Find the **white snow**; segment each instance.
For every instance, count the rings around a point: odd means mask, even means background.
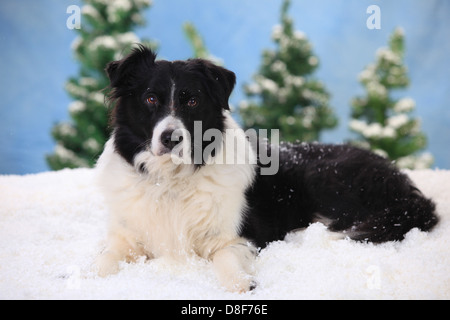
[[[69,112],[72,114],[74,114],[85,111],[86,109],[86,103],[79,100],[76,100],[71,103],[70,102],[69,108]]]
[[[123,263],[121,273],[105,278],[99,278],[92,271],[92,263],[102,247],[106,229],[107,212],[93,181],[94,169],[78,169],[24,176],[0,176],[0,299],[450,299],[450,171],[435,171],[427,170],[410,172],[411,176],[424,193],[436,200],[441,222],[432,233],[424,233],[413,229],[404,242],[379,245],[359,243],[348,240],[334,240],[321,224],[313,224],[306,230],[288,235],[286,241],[279,241],[262,250],[255,265],[258,286],[253,293],[240,294],[228,293],[220,287],[215,277],[211,263],[200,259],[195,259],[179,264],[163,259],[147,261],[143,259],[134,264]]]
[[[405,113],[413,111],[415,109],[416,105],[415,101],[411,98],[407,97],[408,98],[403,98],[398,101],[393,108],[395,112],[400,113],[406,112]]]
[[[112,36],[107,35],[109,36],[99,36],[97,37],[90,43],[89,48],[91,51],[95,51],[99,48],[101,47],[107,49],[114,50],[118,49],[117,43],[116,39]]]
[[[391,117],[386,120],[387,124],[387,126],[392,127],[392,129],[397,130],[405,125],[409,123],[410,119],[409,118],[406,114],[402,113],[400,114],[398,114]]]
[[[360,120],[352,119],[349,125],[352,130],[358,132],[362,135],[367,138],[377,138],[381,139],[386,138],[396,138],[396,133],[393,127],[384,127],[379,123],[372,123],[368,124],[367,122]]]
[[[379,60],[386,60],[391,63],[394,64],[401,64],[401,57],[396,53],[391,50],[392,49],[386,48],[381,48],[377,50],[376,55]]]

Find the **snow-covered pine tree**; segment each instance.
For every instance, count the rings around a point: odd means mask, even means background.
[[[193,51],[192,58],[197,58],[206,59],[211,61],[218,65],[223,65],[223,60],[211,54],[207,48],[205,42],[197,29],[192,22],[186,22],[183,26],[184,33],[188,40],[190,44]]]
[[[272,37],[276,45],[276,50],[264,50],[263,55],[263,60],[258,74],[254,75],[254,82],[244,87],[246,94],[249,99],[240,103],[240,113],[245,127],[259,129],[280,129],[281,139],[288,141],[300,140],[305,141],[316,141],[320,139],[321,130],[334,128],[337,124],[337,119],[329,105],[330,96],[324,85],[312,76],[313,72],[317,69],[319,62],[317,57],[313,52],[311,44],[303,32],[294,29],[294,24],[288,13],[291,1],[284,0],[281,12],[281,25],[276,25],[273,29]]]
[[[64,168],[87,167],[93,166],[109,135],[108,116],[108,109],[105,105],[106,88],[109,82],[104,71],[106,64],[111,61],[121,59],[132,46],[142,41],[132,31],[136,26],[145,24],[141,11],[151,6],[151,0],[83,0],[81,29],[77,30],[79,35],[72,44],[75,58],[80,63],[80,69],[77,77],[71,77],[66,84],[66,91],[74,100],[69,106],[71,121],[57,124],[52,128],[52,135],[56,142],[56,146],[53,154],[47,156],[47,162],[54,171]],[[148,41],[146,44],[152,46]]]
[[[395,99],[392,95],[393,90],[406,88],[409,84],[407,69],[404,63],[404,31],[400,28],[396,28],[390,37],[388,48],[380,48],[376,54],[376,62],[368,65],[359,75],[359,80],[367,92],[366,96],[353,98],[352,105],[352,119],[350,123],[350,129],[359,135],[355,144],[372,150],[396,162],[398,167],[414,169],[429,168],[433,162],[433,156],[429,153],[416,154],[427,145],[426,136],[421,131],[421,124],[419,119],[414,119],[411,115],[416,105],[412,98]]]
[[[193,51],[193,57],[196,58],[208,59],[211,56],[203,40],[198,31],[195,27],[191,22],[188,22],[184,23],[183,28],[185,34],[187,38],[188,39]]]

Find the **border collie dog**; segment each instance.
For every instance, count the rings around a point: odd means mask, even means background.
[[[316,221],[324,223],[329,230],[358,241],[380,242],[401,240],[412,227],[425,231],[431,230],[438,222],[433,202],[423,196],[406,175],[395,168],[385,159],[370,152],[346,145],[300,144],[252,144],[251,140],[230,116],[228,100],[236,81],[235,74],[206,60],[198,59],[171,62],[158,60],[153,52],[144,46],[140,46],[124,59],[109,63],[106,70],[111,83],[111,101],[115,104],[111,116],[113,131],[97,164],[98,180],[110,214],[107,245],[96,261],[99,275],[104,276],[118,272],[120,261],[133,261],[140,256],[151,258],[167,256],[177,259],[195,255],[211,260],[220,285],[231,291],[244,292],[253,289],[252,266],[258,248],[263,248],[271,241],[282,240],[289,231],[304,228]],[[268,163],[262,163],[260,154],[263,150],[280,158],[276,170],[269,174],[263,172]]]

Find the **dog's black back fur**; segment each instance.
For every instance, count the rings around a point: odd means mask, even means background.
[[[255,184],[247,191],[248,205],[247,218],[242,230],[242,236],[253,240],[259,247],[265,247],[268,242],[283,239],[286,234],[293,230],[306,227],[314,221],[320,221],[326,224],[331,231],[342,231],[355,240],[371,241],[376,243],[395,240],[402,240],[407,232],[413,228],[427,231],[437,224],[438,219],[434,213],[435,205],[423,196],[406,175],[402,173],[385,159],[368,151],[345,145],[304,144],[281,144],[280,149],[280,171],[274,176],[258,175]]]

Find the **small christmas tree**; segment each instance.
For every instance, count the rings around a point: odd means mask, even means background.
[[[378,49],[376,56],[376,62],[368,65],[359,76],[360,82],[367,91],[366,97],[357,97],[352,102],[352,120],[350,124],[350,129],[358,134],[359,140],[354,142],[360,146],[372,149],[379,154],[396,161],[397,165],[402,168],[418,169],[430,167],[433,162],[433,157],[428,153],[417,155],[415,154],[426,146],[426,137],[420,130],[421,125],[419,119],[412,119],[411,114],[415,108],[415,101],[410,98],[394,99],[391,94],[391,90],[406,88],[409,84],[407,69],[404,63],[404,34],[402,28],[397,28],[390,37],[389,47]]]
[[[188,39],[193,51],[193,57],[196,58],[209,59],[211,55],[206,47],[204,41],[195,27],[191,22],[187,22],[183,25],[183,29],[185,34]]]
[[[334,128],[337,124],[337,120],[329,106],[329,100],[330,96],[322,83],[312,77],[313,72],[317,69],[319,61],[312,51],[312,46],[303,32],[294,30],[293,20],[287,15],[290,5],[290,0],[284,0],[281,12],[281,24],[274,27],[272,37],[276,45],[276,50],[264,50],[263,55],[263,61],[258,74],[254,76],[254,82],[244,87],[247,97],[254,99],[240,103],[240,111],[245,128],[266,129],[280,129],[282,140],[293,141],[297,140],[308,141],[319,141],[321,130]]]
[[[193,52],[192,58],[197,58],[206,59],[211,61],[218,65],[223,65],[223,60],[211,54],[207,48],[205,42],[196,28],[191,22],[186,22],[183,26],[184,33],[188,40],[192,48]]]
[[[74,100],[69,106],[69,110],[72,121],[55,125],[51,132],[57,144],[54,153],[47,156],[47,162],[54,171],[64,168],[93,167],[109,135],[108,116],[108,109],[105,105],[105,88],[110,84],[104,70],[106,64],[111,61],[120,59],[133,45],[142,41],[131,31],[136,26],[145,24],[141,11],[151,5],[150,0],[84,0],[85,4],[82,8],[82,22],[81,27],[78,31],[79,35],[73,43],[72,48],[80,65],[79,76],[70,78],[66,85],[67,92]]]

